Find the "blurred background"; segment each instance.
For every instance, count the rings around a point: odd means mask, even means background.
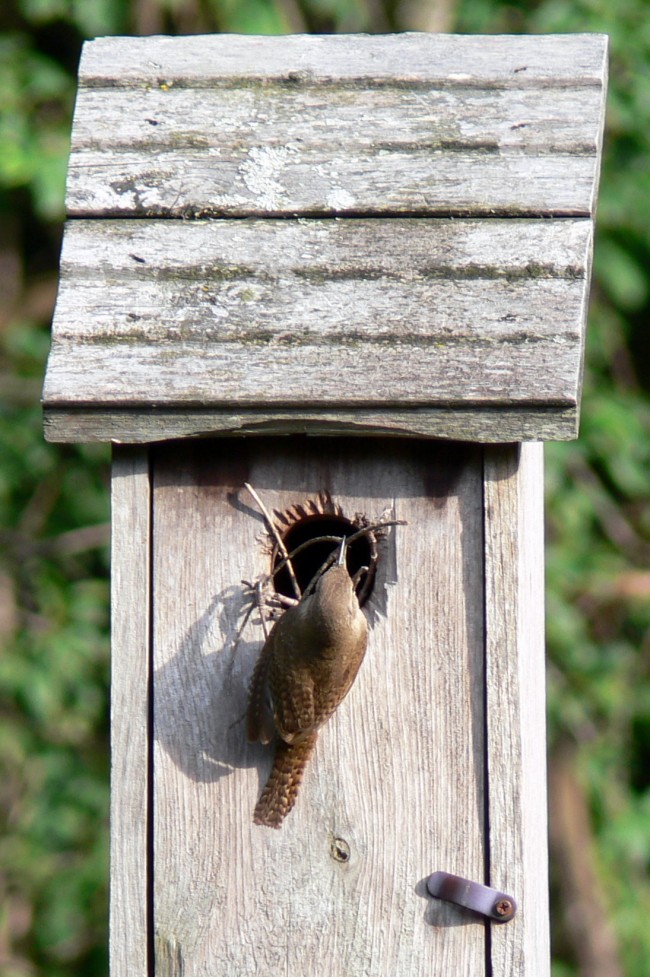
[[[4,0],[0,9],[0,977],[103,977],[107,972],[108,642],[108,447],[47,445],[43,440],[39,400],[55,294],[63,215],[64,183],[77,63],[84,38],[112,34],[189,33],[388,32],[408,29],[470,33],[606,32],[611,36],[610,97],[599,209],[580,442],[547,447],[549,753],[554,977],[646,977],[650,972],[650,179],[650,12],[646,0],[322,0]]]

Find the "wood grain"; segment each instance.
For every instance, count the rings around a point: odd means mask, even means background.
[[[52,439],[144,440],[254,430],[367,433],[390,429],[404,435],[491,441],[576,435],[594,214],[603,128],[607,39],[599,35],[518,37],[407,34],[390,36],[105,38],[85,44],[72,137],[67,203],[71,217],[62,254],[62,279],[44,394],[46,429]]]
[[[241,431],[240,410],[253,411],[260,420],[278,418],[289,408],[297,421],[343,411],[342,422],[360,427],[365,413],[384,407],[385,426],[403,426],[411,433],[482,440],[571,435],[579,396],[592,237],[590,221],[372,220],[335,221],[75,221],[68,225],[62,256],[62,277],[44,394],[46,419],[76,411],[104,417],[117,406],[138,418],[141,441],[153,410],[152,437],[179,435],[164,411],[179,410],[194,423],[201,413],[206,431]],[[478,415],[485,434],[478,437],[475,423],[463,434],[451,408]],[[528,418],[528,426],[502,428],[497,407]],[[428,411],[429,431],[415,414],[404,426],[404,407]],[[124,438],[125,432],[108,424],[99,437]],[[556,425],[549,433],[545,424],[552,412]]]
[[[363,442],[265,442],[257,439],[163,446],[155,454],[154,634],[155,664],[154,902],[157,975],[199,977],[330,973],[335,977],[484,974],[485,926],[464,911],[426,897],[423,880],[436,868],[482,879],[484,866],[483,736],[482,471],[480,452],[470,447],[387,442],[380,453]],[[375,518],[387,505],[408,522],[387,541],[369,613],[372,625],[368,654],[352,691],[321,735],[295,809],[278,832],[252,824],[252,812],[271,761],[271,751],[245,743],[243,724],[247,683],[263,636],[251,623],[235,643],[243,607],[241,578],[253,578],[268,569],[268,556],[260,543],[262,523],[240,485],[250,479],[270,508],[282,507],[327,488],[349,514],[362,510]],[[349,845],[351,856],[345,864],[331,857],[339,838]]]
[[[486,443],[525,440],[569,440],[578,436],[578,416],[576,409],[528,406],[519,409],[508,407],[454,407],[377,410],[370,408],[340,408],[324,407],[320,409],[274,407],[272,411],[237,408],[218,412],[193,405],[175,410],[161,409],[156,405],[140,410],[71,408],[58,408],[49,404],[45,414],[45,431],[47,440],[69,442],[104,441],[109,438],[118,443],[144,443],[177,438],[200,438],[215,435],[234,436],[270,435],[285,436],[300,434],[341,437],[350,435],[365,438],[434,438]]]
[[[283,82],[289,87],[302,82],[347,82],[392,81],[402,84],[423,82],[462,88],[472,83],[493,87],[505,84],[522,89],[533,87],[569,88],[576,85],[601,86],[608,41],[607,35],[583,34],[547,35],[464,35],[404,33],[395,35],[322,35],[248,36],[221,34],[181,37],[106,37],[85,43],[80,68],[80,84],[95,87],[151,85],[175,80],[186,86],[204,87],[217,77],[227,81]]]
[[[487,735],[486,744],[490,883],[516,897],[520,910],[513,921],[491,931],[492,977],[546,977],[550,972],[547,845],[544,607],[543,451],[541,444],[491,446],[485,453],[485,618]]]
[[[149,824],[148,795],[149,738],[148,734],[150,602],[150,487],[147,449],[121,446],[114,451],[112,475],[111,698],[110,919],[110,977],[144,977],[148,972],[147,920],[150,902],[148,887],[147,853]]]
[[[104,39],[85,45],[73,132],[67,201],[70,215],[242,215],[354,214],[593,215],[603,120],[606,38],[596,35],[529,37],[462,37],[422,35],[249,38],[239,37]]]

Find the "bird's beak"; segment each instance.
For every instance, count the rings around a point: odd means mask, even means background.
[[[347,537],[343,536],[340,545],[339,552],[337,560],[337,565],[341,566],[345,565],[347,545]]]

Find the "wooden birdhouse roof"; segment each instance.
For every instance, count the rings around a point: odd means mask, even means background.
[[[468,36],[407,34],[391,36],[188,37],[103,38],[84,45],[72,135],[61,279],[43,398],[47,437],[59,441],[107,440],[137,442],[212,434],[309,432],[413,435],[484,441],[573,438],[577,432],[585,329],[606,84],[606,38],[600,35]]]

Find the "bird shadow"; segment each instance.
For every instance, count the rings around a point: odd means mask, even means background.
[[[244,586],[229,586],[214,596],[203,612],[186,631],[174,656],[153,672],[153,734],[155,743],[163,749],[178,768],[193,781],[199,783],[214,783],[239,768],[262,766],[269,750],[247,742],[245,730],[245,718],[250,677],[263,640],[261,628],[259,640],[244,639],[244,634],[252,630],[255,613],[245,622],[248,605]]]

